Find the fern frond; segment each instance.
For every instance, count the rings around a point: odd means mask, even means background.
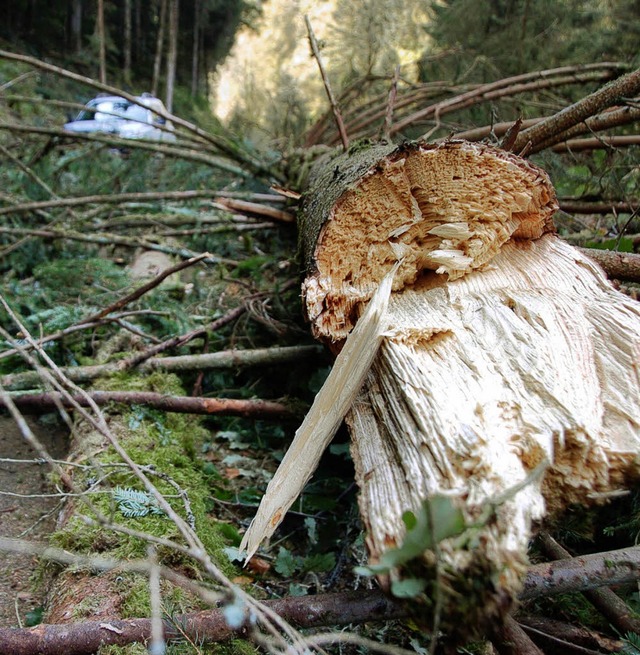
[[[116,487],[113,493],[114,500],[118,503],[118,510],[127,518],[136,518],[146,516],[150,514],[157,515],[164,515],[165,513],[157,504],[155,500],[146,492],[137,490],[130,488]]]

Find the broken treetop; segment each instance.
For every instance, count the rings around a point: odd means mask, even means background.
[[[526,160],[497,148],[461,141],[448,141],[438,145],[415,142],[396,146],[382,145],[344,154],[322,165],[313,178],[305,198],[300,221],[301,240],[307,277],[303,285],[306,312],[317,337],[334,341],[344,339],[356,321],[358,304],[369,299],[382,278],[398,260],[403,260],[394,281],[394,291],[413,284],[421,274],[431,272],[432,284],[460,277],[488,263],[509,239],[534,239],[553,229],[552,216],[557,208],[553,187],[546,173]]]

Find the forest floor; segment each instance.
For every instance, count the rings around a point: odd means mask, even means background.
[[[34,541],[47,538],[56,524],[59,497],[46,497],[52,491],[48,481],[48,467],[35,463],[28,463],[21,460],[34,460],[36,454],[25,441],[17,425],[11,417],[0,415],[0,488],[4,491],[0,496],[0,521],[3,537],[26,537]],[[28,618],[37,614],[44,601],[41,595],[46,590],[42,585],[37,592],[31,580],[38,562],[36,558],[0,552],[0,627],[21,627]],[[29,424],[34,433],[54,458],[62,459],[67,455],[68,442],[65,430],[55,424],[29,420]],[[19,494],[14,497],[8,493]]]

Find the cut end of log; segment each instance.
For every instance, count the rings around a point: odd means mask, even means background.
[[[399,147],[382,158],[341,194],[329,210],[319,234],[311,260],[314,269],[302,285],[306,311],[317,337],[333,341],[344,340],[357,318],[357,305],[370,298],[379,281],[399,259],[404,259],[394,283],[394,291],[412,285],[426,271],[453,280],[487,265],[507,240],[536,238],[553,229],[552,217],[557,207],[554,190],[545,172],[519,157],[495,148],[459,141],[450,141],[439,145],[414,143]],[[338,160],[333,173],[339,178],[341,164]]]

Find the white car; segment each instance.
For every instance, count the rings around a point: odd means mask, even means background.
[[[149,94],[144,94],[135,98],[142,104],[138,105],[118,96],[99,96],[89,101],[74,120],[65,124],[64,129],[71,132],[82,133],[105,133],[131,139],[148,139],[172,142],[176,140],[171,122],[162,117],[156,111],[166,112],[162,101]]]

